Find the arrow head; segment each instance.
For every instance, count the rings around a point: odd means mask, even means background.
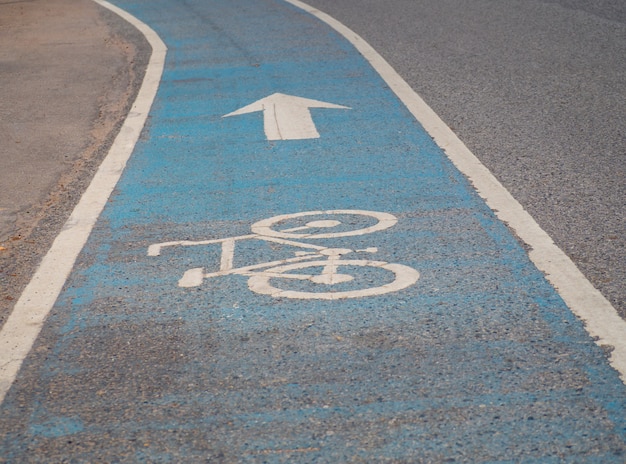
[[[309,108],[351,109],[349,107],[280,93],[275,93],[271,95],[223,116],[227,117],[262,111],[264,115],[264,130],[268,140],[294,140],[316,138],[320,137],[310,114]]]
[[[269,108],[274,107],[282,109],[287,108],[321,108],[344,109],[352,109],[345,106],[305,98],[279,93],[275,93],[271,95],[223,116],[224,117],[228,117],[266,110]]]

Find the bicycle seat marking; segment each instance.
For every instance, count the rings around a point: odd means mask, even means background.
[[[416,283],[420,274],[414,269],[406,265],[366,259],[343,259],[343,256],[355,253],[375,253],[379,250],[375,246],[357,250],[346,248],[334,248],[296,240],[316,240],[363,235],[388,229],[397,223],[397,218],[389,213],[359,210],[328,210],[303,212],[276,216],[256,222],[251,227],[251,234],[220,239],[196,241],[173,241],[154,244],[148,248],[148,256],[159,256],[163,248],[179,246],[202,246],[218,244],[222,247],[219,270],[207,273],[203,267],[186,270],[177,285],[186,288],[201,286],[205,280],[230,275],[248,276],[248,286],[251,291],[277,298],[313,299],[332,300],[373,296],[402,290]],[[294,257],[239,267],[233,265],[236,242],[245,240],[258,240],[296,247],[308,251],[296,251]],[[354,229],[338,218],[348,214],[366,222],[366,226]],[[289,227],[289,222],[306,220],[310,216],[321,216],[322,219],[312,220],[295,227]]]

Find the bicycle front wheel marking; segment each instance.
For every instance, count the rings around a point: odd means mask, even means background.
[[[251,229],[253,233],[263,236],[274,237],[286,239],[312,239],[333,238],[363,235],[387,229],[391,227],[397,223],[397,218],[389,213],[360,210],[329,210],[327,211],[312,211],[281,215],[265,219],[252,224]],[[349,230],[338,232],[320,232],[316,233],[306,232],[307,227],[300,227],[295,230],[289,231],[282,231],[274,230],[273,227],[284,221],[291,219],[303,218],[313,216],[335,216],[337,215],[350,215],[367,217],[375,219],[377,222],[373,225],[354,230]],[[311,221],[311,227],[319,226],[331,228],[341,224],[341,221],[327,220]],[[299,233],[295,231],[299,229]]]
[[[406,265],[376,261],[360,260],[347,260],[336,263],[338,267],[351,266],[380,268],[393,273],[394,277],[392,281],[381,286],[345,291],[326,291],[312,292],[284,289],[273,285],[273,281],[279,281],[284,287],[288,287],[293,278],[288,275],[281,276],[291,271],[315,267],[322,267],[328,264],[326,260],[298,263],[280,266],[269,269],[264,273],[255,274],[248,281],[249,288],[256,293],[270,295],[276,298],[311,299],[336,300],[340,299],[355,298],[380,295],[401,290],[413,285],[419,278],[419,272]],[[328,289],[328,285],[318,284],[320,289],[324,290]]]

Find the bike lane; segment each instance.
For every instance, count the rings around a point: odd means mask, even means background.
[[[115,2],[153,28],[169,47],[165,71],[148,123],[122,177],[94,229],[33,350],[1,407],[2,455],[8,462],[32,457],[93,459],[329,462],[403,460],[620,462],[626,449],[626,390],[600,349],[531,262],[520,245],[361,55],[344,39],[314,17],[283,1],[190,1]]]

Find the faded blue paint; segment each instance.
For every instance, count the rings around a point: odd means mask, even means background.
[[[114,2],[153,27],[170,48],[163,80],[147,126],[119,184],[96,227],[34,351],[3,406],[0,425],[13,424],[0,443],[9,462],[39,449],[71,452],[77,460],[113,460],[121,455],[149,461],[208,459],[243,462],[439,461],[623,462],[626,449],[626,391],[606,359],[513,238],[368,64],[346,41],[312,17],[278,0],[122,1]],[[316,241],[328,246],[356,249],[379,247],[374,259],[411,266],[422,274],[417,284],[397,293],[334,302],[279,299],[251,292],[243,275],[208,279],[198,288],[178,288],[177,281],[188,268],[219,266],[218,246],[168,248],[158,257],[146,256],[149,244],[168,241],[213,239],[248,234],[253,222],[280,214],[327,209],[361,209],[393,213],[400,220],[393,228],[368,235]],[[321,139],[267,142],[260,112],[228,118],[222,116],[277,91],[346,106],[351,110],[311,110]],[[236,265],[291,257],[297,249],[259,241],[237,243]],[[54,440],[71,436],[76,448]]]
[[[56,417],[50,420],[36,421],[30,428],[30,433],[35,436],[43,436],[47,438],[57,438],[76,434],[82,432],[84,429],[80,420],[66,417]]]

